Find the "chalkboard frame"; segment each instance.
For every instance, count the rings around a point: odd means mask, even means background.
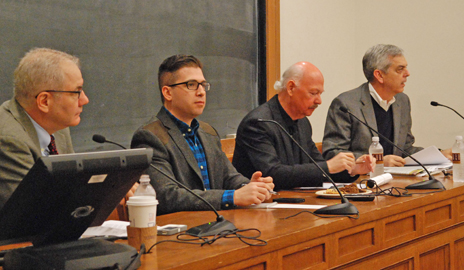
[[[115,62],[110,62],[107,70],[99,70],[96,75],[85,68],[90,63],[80,52],[77,46],[66,46],[62,40],[53,40],[53,42],[40,42],[20,45],[20,50],[13,50],[0,41],[0,53],[10,57],[2,57],[2,64],[5,67],[0,75],[0,84],[2,88],[0,97],[2,102],[10,98],[12,94],[12,73],[18,62],[25,52],[34,47],[50,47],[68,52],[74,54],[83,59],[83,75],[86,82],[88,77],[97,76],[105,77],[110,75],[108,71]],[[94,133],[104,133],[107,131],[104,135],[110,139],[115,140],[128,147],[131,134],[136,129],[133,127],[142,125],[148,118],[148,115],[142,119],[134,119],[134,123],[131,123],[133,130],[129,130],[123,139],[116,131],[108,132],[108,130],[96,128],[85,124],[88,120],[86,113],[89,110],[93,110],[92,106],[92,102],[101,100],[103,97],[96,93],[92,93],[90,88],[90,90],[85,92],[91,97],[91,104],[85,106],[82,116],[82,121],[80,125],[71,128],[75,148],[76,152],[115,149],[115,147],[108,145],[99,145],[91,141],[91,135]],[[257,38],[256,59],[256,69],[255,71],[257,84],[254,89],[249,89],[251,95],[256,95],[256,103],[253,107],[265,102],[267,98],[266,93],[267,86],[266,53],[266,0],[250,0],[256,7]],[[24,23],[23,18],[30,18],[32,22],[36,21],[42,16],[31,11],[27,14],[23,11],[19,11],[21,4],[32,6],[42,1],[28,1],[27,3],[20,3],[15,5],[10,5],[10,20],[17,22]],[[227,123],[228,130],[222,131],[220,125],[216,125],[212,123],[218,130],[223,137],[238,125],[239,119],[235,119],[235,122],[231,125]],[[53,0],[48,0],[49,3],[56,3],[66,5],[78,9],[67,1]],[[159,98],[159,93],[150,93],[150,97],[137,97],[140,99],[150,99]],[[1,32],[4,33],[9,31],[8,24],[4,24]],[[48,14],[44,20],[52,20],[55,14]],[[150,110],[150,115],[154,115],[160,107]],[[120,99],[130,99],[132,96],[123,94]],[[111,106],[108,104],[100,104],[98,109],[105,110],[104,106]],[[17,33],[17,39],[21,39],[21,33]],[[3,5],[14,2],[5,1]],[[90,1],[84,1],[83,4],[89,4]],[[87,83],[84,83],[84,89],[87,89]],[[99,123],[107,120],[98,119]],[[111,119],[116,122],[113,125],[117,124],[117,119]],[[15,6],[19,10],[13,10]],[[48,31],[54,31],[57,29],[51,29]],[[159,63],[153,63],[156,67]],[[211,123],[208,118],[205,120]],[[150,0],[155,2],[160,0]],[[203,61],[202,56],[198,56]],[[240,112],[242,117],[244,112]],[[46,22],[52,25],[52,22]],[[113,84],[108,87],[114,87]],[[204,62],[208,62],[207,58]],[[248,107],[248,111],[252,109]],[[123,110],[127,108],[120,108]]]

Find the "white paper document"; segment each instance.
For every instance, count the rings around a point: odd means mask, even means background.
[[[384,171],[395,175],[400,175],[419,176],[423,176],[427,175],[427,172],[420,166],[405,166],[403,167],[386,167],[385,166]],[[433,174],[437,174],[441,172],[442,170],[451,168],[452,164],[450,164],[452,163],[434,166],[425,166],[430,173]]]
[[[325,190],[330,188],[333,187],[333,184],[329,182],[324,182],[322,187],[298,187],[294,189],[307,190]],[[350,185],[352,183],[336,183],[337,187],[342,187],[346,185]],[[362,188],[361,187],[358,183],[358,188]]]
[[[436,146],[430,146],[426,148],[412,155],[412,156],[424,165],[437,165],[442,164],[451,163],[438,149]],[[404,165],[418,165],[416,162],[409,157],[405,157],[406,164]]]
[[[84,237],[93,236],[110,236],[127,237],[127,231],[126,227],[131,223],[127,221],[107,220],[101,226],[89,227],[83,234]]]
[[[261,203],[261,204],[242,207],[240,208],[255,209],[319,209],[327,206],[325,205],[318,205],[298,204],[290,204],[273,202],[271,203]]]

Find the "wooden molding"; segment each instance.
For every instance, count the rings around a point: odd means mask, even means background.
[[[276,93],[274,86],[275,81],[280,79],[280,0],[266,0],[266,58],[267,96],[267,100],[273,97]]]

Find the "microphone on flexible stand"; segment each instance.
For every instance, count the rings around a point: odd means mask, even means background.
[[[106,138],[102,135],[98,134],[94,134],[92,138],[93,140],[94,141],[98,143],[103,143],[107,142],[118,146],[124,149],[128,149],[127,148],[120,144],[112,141],[106,140]]]
[[[423,164],[413,157],[408,153],[399,147],[391,141],[386,137],[371,127],[352,113],[346,108],[344,107],[339,107],[342,112],[350,114],[352,116],[358,121],[367,127],[372,131],[378,135],[383,139],[409,157],[417,163],[426,171],[429,176],[429,180],[409,185],[404,188],[408,189],[441,189],[446,190],[442,183],[434,178]]]
[[[352,204],[348,200],[341,192],[334,181],[331,178],[315,161],[305,150],[289,133],[281,124],[274,120],[261,119],[257,119],[258,122],[267,122],[272,123],[276,125],[287,134],[287,135],[299,148],[316,166],[322,173],[324,177],[325,177],[333,184],[335,188],[338,192],[341,198],[341,204],[332,205],[317,210],[313,212],[316,214],[339,215],[355,215],[359,214],[358,209]]]
[[[192,190],[183,184],[178,181],[174,178],[161,170],[150,163],[151,167],[159,172],[175,183],[183,188],[206,204],[213,210],[217,217],[216,221],[197,226],[189,229],[185,232],[191,235],[200,237],[205,236],[213,236],[223,231],[233,231],[237,229],[234,224],[227,220],[221,215],[217,211],[210,203],[200,196],[192,191]],[[117,143],[108,140],[103,136],[98,134],[94,134],[92,139],[98,143],[104,143],[106,142],[114,144],[126,149],[125,147]]]
[[[431,104],[433,106],[442,106],[447,108],[453,111],[457,114],[462,118],[464,119],[464,117],[455,110],[452,108],[448,106],[437,103],[439,102],[431,101],[430,105]]]

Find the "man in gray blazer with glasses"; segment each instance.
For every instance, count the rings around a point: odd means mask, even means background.
[[[44,48],[38,48],[30,51],[22,58],[14,73],[14,97],[0,106],[0,172],[0,210],[24,177],[39,157],[54,154],[60,154],[73,153],[73,149],[69,127],[78,125],[80,121],[80,113],[89,100],[83,91],[83,80],[79,65],[79,59],[63,52]]]
[[[195,118],[202,114],[206,104],[206,93],[211,87],[203,75],[202,64],[196,57],[189,55],[174,55],[164,60],[159,68],[158,77],[161,98],[164,105],[156,116],[134,133],[131,144],[132,148],[142,147],[154,149],[152,165],[161,170],[170,177],[165,176],[157,170],[150,167],[148,171],[159,201],[157,214],[166,214],[180,211],[211,210],[206,204],[168,178],[174,178],[203,198],[217,209],[232,209],[238,206],[247,206],[253,204],[259,204],[271,197],[270,192],[274,187],[271,177],[262,177],[261,172],[256,172],[251,176],[251,180],[238,173],[221,149],[221,144],[218,134],[214,128],[205,122],[199,121]]]

